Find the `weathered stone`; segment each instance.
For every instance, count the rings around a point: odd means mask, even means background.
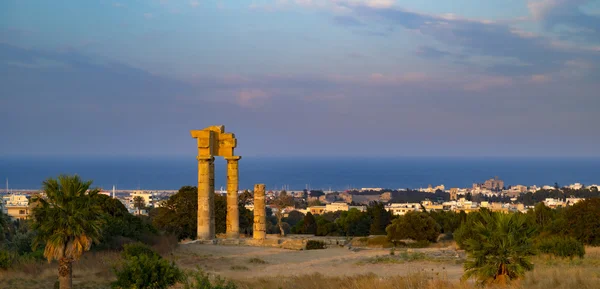
[[[265,184],[256,184],[254,188],[254,211],[253,238],[258,240],[262,240],[266,238],[266,218],[265,195]]]
[[[227,204],[227,238],[239,238],[239,215],[237,202],[238,180],[238,164],[239,156],[234,156],[234,149],[237,145],[237,141],[233,133],[225,133],[225,129],[223,125],[207,127],[203,130],[194,130],[190,131],[192,137],[197,139],[198,154],[197,158],[198,162],[198,197],[197,238],[200,240],[211,240],[215,238],[214,186],[214,156],[222,156],[227,158],[228,162],[228,176],[227,187],[228,191]]]
[[[226,230],[227,238],[239,238],[239,221],[238,198],[238,188],[239,184],[238,175],[238,161],[242,158],[238,156],[233,156],[231,157],[224,157],[227,161],[227,209]]]
[[[211,219],[214,215],[213,211],[214,193],[211,189],[210,180],[210,176],[211,164],[215,162],[212,156],[205,157],[197,156],[198,164],[198,201],[197,228],[197,238],[201,240],[209,240],[214,238],[214,230],[211,230]]]

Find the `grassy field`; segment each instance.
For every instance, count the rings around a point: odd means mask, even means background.
[[[392,256],[389,249],[368,249],[355,252],[342,248],[308,251],[295,251],[272,248],[204,245],[183,245],[171,252],[163,252],[164,257],[173,260],[182,268],[189,270],[200,268],[206,272],[232,280],[241,288],[327,289],[352,288],[358,289],[377,288],[413,289],[426,288],[481,288],[470,282],[462,283],[458,280],[462,274],[461,259],[432,258],[431,254],[443,248],[416,249],[408,251],[398,251]],[[600,288],[600,248],[587,247],[585,258],[569,260],[542,256],[534,257],[535,270],[527,274],[526,278],[512,284],[510,288],[554,289],[565,288]],[[109,288],[109,283],[115,279],[111,268],[119,258],[119,254],[115,252],[90,252],[85,254],[81,260],[74,265],[74,288]],[[57,267],[55,263],[36,262],[17,265],[14,269],[7,271],[0,271],[0,289],[41,288],[52,288],[56,279]]]

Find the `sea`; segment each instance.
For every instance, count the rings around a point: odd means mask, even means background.
[[[412,189],[443,184],[447,187],[471,187],[473,183],[479,183],[496,176],[505,181],[505,185],[566,185],[574,183],[591,184],[600,184],[600,158],[558,158],[488,157],[469,158],[461,157],[320,157],[243,157],[239,164],[240,189],[251,189],[255,183],[264,183],[269,190],[295,190],[312,189],[340,191],[356,188]],[[0,181],[8,179],[10,188],[14,190],[39,189],[44,179],[62,174],[77,174],[85,180],[93,180],[93,185],[110,191],[114,185],[119,190],[176,190],[185,185],[195,186],[197,182],[197,163],[195,156],[179,157],[0,157]],[[226,189],[226,161],[217,157],[215,167],[215,190]]]

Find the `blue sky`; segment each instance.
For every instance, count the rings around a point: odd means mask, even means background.
[[[240,155],[302,155],[457,156],[600,156],[600,127],[598,119],[600,104],[600,1],[570,0],[373,0],[177,1],[173,0],[117,1],[49,1],[5,0],[0,5],[0,155],[194,155],[194,143],[187,131],[221,123],[238,136]]]

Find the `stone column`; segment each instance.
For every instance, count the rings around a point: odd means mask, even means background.
[[[239,182],[238,165],[238,161],[242,158],[239,156],[234,156],[230,157],[224,157],[227,161],[227,206],[226,229],[226,234],[227,238],[239,238],[239,220],[238,197]]]
[[[256,184],[254,187],[254,215],[253,234],[253,238],[261,240],[266,238],[266,218],[265,195],[265,184]]]
[[[211,220],[211,216],[214,216],[214,194],[211,190],[211,172],[214,165],[214,157],[210,156],[197,156],[198,164],[198,203],[197,226],[197,239],[202,240],[210,240],[214,239],[214,217]]]
[[[216,234],[215,213],[215,204],[214,206],[215,200],[214,202],[215,192],[214,182],[215,176],[215,169],[214,158],[213,156],[213,161],[210,162],[210,168],[209,187],[210,185],[209,194],[209,203],[211,207],[210,214],[210,233],[211,239],[212,239],[216,238]]]

